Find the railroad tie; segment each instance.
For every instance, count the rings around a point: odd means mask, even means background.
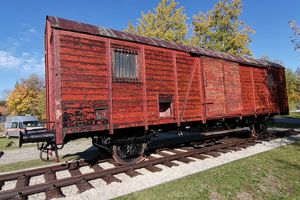
[[[54,186],[49,189],[45,191],[46,197],[46,199],[61,198],[66,196],[62,193],[61,189],[55,186]],[[57,180],[57,179],[56,175],[54,171],[50,171],[44,174],[45,182],[48,182]]]
[[[221,153],[227,153],[231,151],[228,149],[218,149],[217,151]]]
[[[131,169],[127,171],[126,170],[125,174],[131,177],[134,177],[137,176],[142,174],[134,170]]]
[[[205,152],[206,155],[211,155],[209,156],[217,157],[221,155],[220,153],[213,151],[208,151],[210,152]]]
[[[1,191],[4,184],[4,181],[0,181],[0,191]]]
[[[29,185],[29,177],[24,174],[17,179],[16,188],[20,188],[25,187]]]
[[[167,160],[162,163],[161,164],[171,168],[171,167],[176,166],[178,166],[178,164],[174,162]]]
[[[237,147],[227,147],[228,150],[234,151],[238,151],[243,150],[241,148]]]
[[[108,162],[113,165],[117,167],[118,166],[119,166],[121,165],[114,160],[109,160]]]
[[[162,169],[153,165],[149,165],[145,167],[145,169],[151,172],[153,172],[153,173],[162,171]]]
[[[203,160],[207,158],[208,158],[210,157],[200,154],[196,154],[192,156],[192,157]]]
[[[177,160],[184,163],[188,163],[187,164],[191,162],[195,162],[195,160],[188,158],[183,158],[185,157],[179,159]],[[171,149],[167,150],[169,151],[176,154],[181,153],[183,152],[181,151],[179,151],[175,149]]]
[[[241,144],[243,145],[239,145],[239,147],[243,148],[247,148],[253,145],[249,144]]]
[[[79,193],[81,193],[87,190],[94,188],[89,182],[83,179],[82,180],[77,183],[76,182],[76,186],[77,188]],[[73,169],[69,170],[69,171],[72,177],[73,176],[78,176],[82,175],[82,174],[79,169]]]
[[[27,196],[22,194],[23,193],[20,193],[14,197],[13,200],[26,200],[29,198]]]
[[[179,161],[187,164],[191,162],[195,162],[195,160],[185,157],[183,157],[177,160]]]
[[[170,156],[170,154],[163,152],[159,151],[161,152],[156,152],[156,154],[157,154],[164,157],[169,156]]]
[[[112,183],[113,182],[122,182],[121,180],[110,174],[108,174],[105,176],[100,178],[103,180],[108,184]],[[102,167],[97,164],[93,165],[92,168],[93,168],[95,172],[99,172],[104,170]]]

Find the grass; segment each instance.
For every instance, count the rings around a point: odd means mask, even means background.
[[[267,123],[268,127],[272,127],[285,128],[300,128],[300,124],[295,124],[285,123],[281,123],[276,122],[272,123]]]
[[[260,154],[234,162],[193,175],[188,176],[184,178],[164,184],[142,191],[130,194],[119,198],[120,199],[271,199],[299,199],[300,195],[300,142],[273,150]]]
[[[300,119],[300,113],[298,112],[290,112],[289,115],[280,115],[281,118],[296,118]]]
[[[19,147],[19,139],[17,138],[10,138],[8,139],[4,137],[0,137],[0,149],[1,151],[5,150],[18,149]],[[23,143],[22,148],[31,147],[36,147],[36,144],[34,143],[27,143],[29,144],[24,144]],[[70,142],[78,143],[77,142],[79,143],[82,142],[86,140],[91,140],[88,138],[89,139],[85,138],[80,138],[82,139],[78,139]]]
[[[44,165],[52,164],[50,163],[44,162],[39,159],[37,159],[35,160],[23,161],[15,163],[5,164],[1,165],[0,163],[0,173],[12,171],[25,169],[30,168],[41,166],[46,166]]]
[[[18,138],[12,138],[8,139],[4,137],[0,138],[0,149],[1,151],[6,150],[16,149],[19,148],[19,142]],[[21,147],[23,148],[36,146],[36,144],[25,144]]]
[[[44,166],[52,164],[55,164],[55,162],[46,162],[42,161],[39,159],[33,159],[35,160],[22,161],[14,163],[4,164],[0,164],[0,173],[13,171],[26,169],[35,167]],[[60,157],[60,159],[61,163],[62,163],[66,161],[74,160],[79,159],[79,157],[75,155],[67,157]]]
[[[16,146],[18,143],[18,139],[14,139],[0,138],[0,150],[12,149],[12,148],[16,147]]]
[[[290,112],[290,114],[289,115],[285,115],[284,117],[293,118],[299,118],[300,120],[300,113],[298,112]]]
[[[1,164],[1,158],[0,161],[0,173],[18,170],[35,167],[44,166],[51,164],[55,164],[55,162],[46,162],[42,161],[36,157],[37,159],[32,160],[22,161],[14,163],[5,164]],[[76,152],[72,154],[61,155],[60,158],[61,163],[68,161],[83,159],[89,160],[94,158],[100,155],[100,153],[96,151],[96,152],[91,153],[90,151],[85,151],[81,152]],[[3,150],[3,146],[5,150],[9,150],[11,148],[13,149],[14,147],[5,147],[9,142],[11,140],[18,142],[18,139],[12,139],[0,138],[0,150]],[[86,140],[85,138],[84,138],[73,141],[70,142],[73,142],[75,146],[76,144],[77,143]],[[29,145],[33,146],[37,146],[34,144],[27,144],[29,147]],[[38,151],[35,147],[34,151]]]

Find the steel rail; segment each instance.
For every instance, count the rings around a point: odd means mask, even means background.
[[[11,190],[1,191],[0,194],[0,199],[22,198],[22,197],[42,192],[46,192],[48,190],[55,188],[60,188],[72,185],[74,185],[79,182],[84,181],[88,181],[96,179],[102,178],[108,175],[114,175],[122,173],[127,171],[134,170],[142,168],[153,165],[161,164],[165,162],[170,162],[175,160],[179,160],[183,158],[196,156],[202,154],[204,154],[208,152],[215,151],[229,147],[245,144],[251,142],[255,141],[252,139],[241,139],[237,141],[233,141],[226,143],[218,144],[214,146],[205,147],[200,149],[193,149],[189,151],[163,157],[156,158],[152,160],[147,160],[143,162],[135,164],[124,166],[118,166],[113,168],[105,169],[101,171],[88,173],[66,178],[62,179],[54,180],[44,183],[16,188]]]

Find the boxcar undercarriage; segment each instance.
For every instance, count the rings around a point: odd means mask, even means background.
[[[235,118],[209,121],[205,124],[198,122],[185,123],[184,125],[179,127],[175,124],[172,124],[150,127],[154,129],[147,131],[143,130],[143,127],[126,129],[121,130],[112,135],[107,132],[90,132],[85,133],[85,137],[90,137],[92,140],[92,144],[100,150],[110,154],[119,164],[128,165],[140,162],[146,158],[145,153],[148,144],[152,142],[153,138],[163,136],[159,140],[159,144],[152,144],[152,148],[165,148],[170,146],[187,144],[204,141],[209,138],[213,138],[217,139],[220,135],[222,137],[239,133],[251,137],[256,138],[267,130],[267,126],[266,123],[272,121],[273,117],[266,115],[261,116],[253,116],[242,118]],[[44,161],[59,161],[58,150],[62,149],[64,145],[57,145],[55,142],[55,132],[49,132],[45,130],[43,131],[27,132],[24,134],[20,133],[20,147],[24,143],[37,143],[37,146],[40,151],[40,159]],[[72,134],[65,137],[64,144],[72,140],[75,140],[82,137],[82,133],[78,134]]]

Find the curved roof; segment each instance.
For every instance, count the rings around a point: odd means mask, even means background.
[[[200,55],[232,61],[244,64],[257,66],[270,67],[278,67],[282,68],[284,67],[276,63],[248,57],[243,57],[232,55],[227,53],[219,52],[203,48],[196,47],[192,47],[180,44],[173,42],[166,41],[159,39],[151,38],[129,33],[111,29],[105,28],[98,26],[73,21],[51,16],[47,16],[47,20],[49,21],[51,27],[58,29],[66,30],[75,32],[84,33],[122,40],[140,43],[143,44],[177,50],[193,54]]]

